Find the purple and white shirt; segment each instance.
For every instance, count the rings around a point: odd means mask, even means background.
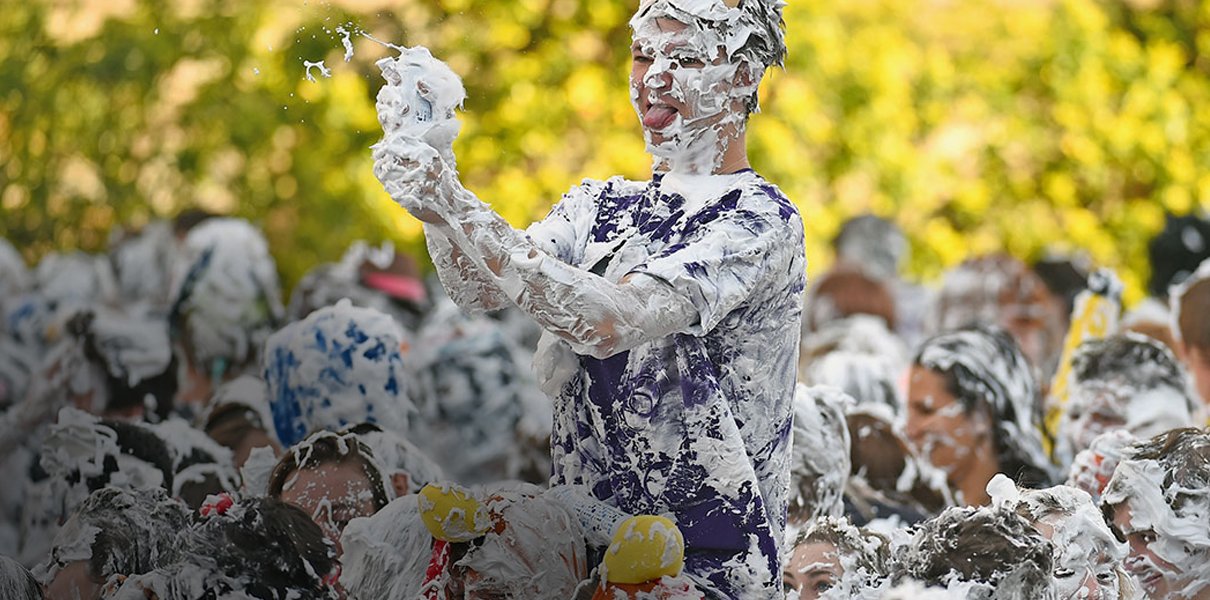
[[[579,367],[555,400],[552,440],[553,484],[585,485],[595,497],[630,514],[661,514],[674,517],[686,540],[686,574],[728,598],[780,598],[780,548],[787,510],[792,412],[805,274],[803,227],[797,210],[779,189],[749,169],[733,175],[686,177],[656,174],[651,182],[587,180],[569,192],[545,219],[526,230],[532,240],[553,257],[616,282],[626,275],[642,273],[665,282],[690,301],[700,318],[685,330],[603,359],[577,355]]]

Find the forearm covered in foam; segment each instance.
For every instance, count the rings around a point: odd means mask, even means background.
[[[447,203],[443,216],[447,225],[436,226],[464,257],[480,269],[477,274],[487,277],[502,294],[527,313],[546,329],[564,340],[578,353],[604,358],[684,329],[697,321],[697,314],[691,303],[665,283],[649,276],[628,277],[617,283],[562,262],[544,252],[523,233],[516,230],[466,189],[456,184],[442,191],[458,195],[456,201]]]

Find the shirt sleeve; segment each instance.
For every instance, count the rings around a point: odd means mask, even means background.
[[[771,184],[734,189],[688,219],[676,241],[644,264],[632,270],[664,281],[689,300],[699,314],[698,322],[682,332],[697,336],[707,335],[730,313],[767,287],[782,286],[793,277],[802,276],[788,271],[797,264],[793,253],[803,253],[803,230],[801,220],[795,207]]]
[[[599,198],[606,190],[610,182],[586,179],[580,185],[572,187],[541,221],[535,222],[526,229],[526,234],[542,251],[564,263],[574,266],[578,265],[583,255],[596,213],[596,208]]]

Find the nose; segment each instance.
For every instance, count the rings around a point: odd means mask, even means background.
[[[650,89],[657,89],[668,87],[671,81],[671,72],[674,63],[668,57],[655,57],[645,73],[643,80],[644,86]]]

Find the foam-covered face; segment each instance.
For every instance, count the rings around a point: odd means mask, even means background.
[[[793,554],[786,566],[783,576],[784,585],[787,593],[797,591],[799,600],[815,600],[825,592],[835,587],[844,575],[844,569],[837,549],[833,544],[826,542],[802,543],[794,548]]]
[[[632,49],[631,96],[632,103],[641,120],[648,151],[673,170],[708,174],[720,166],[725,136],[733,136],[745,119],[744,101],[755,89],[755,84],[737,85],[741,69],[738,63],[726,60],[723,55],[724,42],[719,35],[695,23],[688,24],[654,13],[635,19]]]
[[[1118,567],[1125,552],[1112,536],[1099,513],[1089,503],[1086,510],[1073,515],[1050,515],[1035,523],[1035,527],[1045,537],[1055,543],[1056,559],[1052,578],[1061,599],[1079,599],[1116,600],[1119,596]]]
[[[1088,381],[1073,386],[1068,406],[1060,426],[1061,447],[1072,455],[1089,447],[1099,435],[1117,429],[1125,429],[1136,437],[1146,439],[1174,428],[1190,426],[1193,422],[1184,394],[1180,390],[1164,387],[1148,390],[1139,390],[1130,385],[1099,381]]]
[[[911,442],[932,464],[946,473],[952,483],[960,480],[963,475],[971,470],[978,457],[975,449],[989,440],[991,435],[991,425],[986,414],[979,411],[966,412],[961,404],[947,388],[944,377],[940,373],[919,365],[913,365],[910,372],[906,434]]]
[[[341,533],[353,518],[372,516],[376,512],[371,482],[356,461],[347,460],[339,463],[328,462],[312,467],[302,469],[292,474],[283,487],[280,498],[284,502],[297,506],[312,517],[324,532],[325,536],[334,543],[338,553],[342,550],[339,543]]]
[[[1160,598],[1167,598],[1173,587],[1170,580],[1174,578],[1176,566],[1156,554],[1152,546],[1158,542],[1157,532],[1150,528],[1137,526],[1133,521],[1133,511],[1128,501],[1115,506],[1113,516],[1113,524],[1129,544],[1130,554],[1125,563],[1127,569],[1143,588],[1149,597]]]
[[[1210,597],[1210,551],[1210,530],[1205,489],[1182,489],[1170,488],[1165,469],[1158,462],[1125,460],[1118,467],[1103,500],[1113,506],[1113,524],[1118,533],[1129,545],[1129,555],[1124,564],[1150,598],[1200,599]],[[1171,494],[1182,496],[1178,511],[1173,511]]]

